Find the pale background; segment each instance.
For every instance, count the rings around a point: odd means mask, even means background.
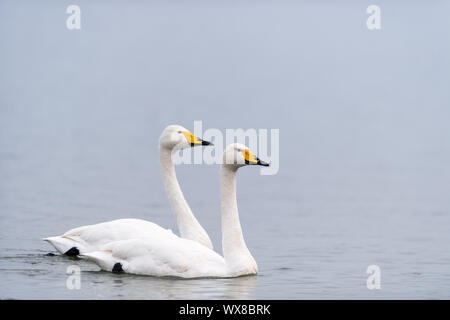
[[[153,298],[354,299],[450,298],[450,200],[449,193],[450,171],[450,84],[449,1],[375,1],[381,8],[382,30],[370,32],[366,27],[368,1],[296,1],[171,1],[171,5],[163,1],[1,1],[0,11],[0,297],[42,299]],[[245,239],[260,268],[258,277],[221,280],[188,280],[160,279],[98,272],[96,265],[62,257],[45,257],[54,250],[40,239],[82,225],[126,217],[144,218],[176,230],[160,179],[157,148],[159,134],[166,125],[176,123],[191,129],[195,120],[202,120],[205,128],[280,128],[280,172],[274,176],[261,176],[256,168],[242,168],[238,180],[238,200]],[[176,167],[180,183],[195,214],[211,236],[220,253],[219,166],[180,166]],[[82,30],[66,30],[66,7],[72,3],[82,7]],[[66,290],[66,268],[73,263],[82,268],[82,289]],[[381,266],[381,291],[366,289],[366,268],[373,263]]]

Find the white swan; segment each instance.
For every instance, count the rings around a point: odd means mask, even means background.
[[[149,237],[145,239],[131,239],[109,243],[103,246],[102,250],[83,254],[83,256],[99,265],[103,270],[117,272],[156,276],[170,276],[186,278],[209,277],[234,277],[244,275],[256,274],[258,270],[257,265],[247,247],[243,236],[238,213],[236,194],[236,174],[239,167],[246,165],[268,165],[257,158],[248,148],[240,144],[230,144],[224,152],[224,163],[221,170],[221,201],[223,257],[214,251],[191,240],[182,238],[170,233],[158,236]]]
[[[211,143],[200,139],[181,126],[177,125],[171,125],[164,129],[160,137],[159,142],[160,163],[164,184],[171,207],[172,211],[174,212],[181,237],[195,241],[208,248],[213,249],[212,243],[208,235],[194,216],[184,197],[176,177],[175,169],[172,159],[172,153],[178,150],[199,145],[210,145]],[[132,239],[141,239],[149,237],[154,240],[172,235],[172,231],[165,229],[154,223],[140,219],[120,219],[92,225],[84,226],[69,230],[61,236],[50,237],[42,239],[52,244],[61,253],[73,256],[82,253],[98,250],[101,246],[113,241]]]

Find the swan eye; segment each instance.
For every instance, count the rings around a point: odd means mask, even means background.
[[[178,131],[179,134],[183,133],[181,132],[183,131]]]

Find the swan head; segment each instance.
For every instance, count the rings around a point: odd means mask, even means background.
[[[224,152],[223,157],[223,161],[224,165],[233,166],[237,168],[248,165],[252,165],[269,166],[269,164],[259,159],[249,148],[242,144],[238,143],[234,143],[227,146]]]
[[[199,138],[193,134],[185,128],[179,125],[170,125],[164,129],[161,135],[159,140],[160,146],[169,149],[174,150],[178,150],[197,146],[204,145],[213,145],[211,142],[205,141]]]

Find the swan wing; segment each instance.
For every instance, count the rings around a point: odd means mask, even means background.
[[[108,271],[112,271],[119,262],[122,270],[127,273],[155,276],[170,276],[186,278],[207,277],[222,277],[226,276],[226,266],[224,258],[215,252],[196,242],[191,240],[180,238],[175,235],[166,233],[168,234],[161,236],[146,237],[148,239],[131,239],[112,242],[105,245],[100,250],[83,254],[82,256],[94,262],[104,270]]]
[[[61,253],[65,253],[75,247],[79,253],[91,252],[98,250],[101,246],[111,242],[128,239],[144,239],[150,236],[172,234],[171,230],[165,229],[154,223],[145,220],[137,219],[120,219],[111,221],[79,227],[70,230],[61,236],[44,238],[44,240],[50,243]]]

